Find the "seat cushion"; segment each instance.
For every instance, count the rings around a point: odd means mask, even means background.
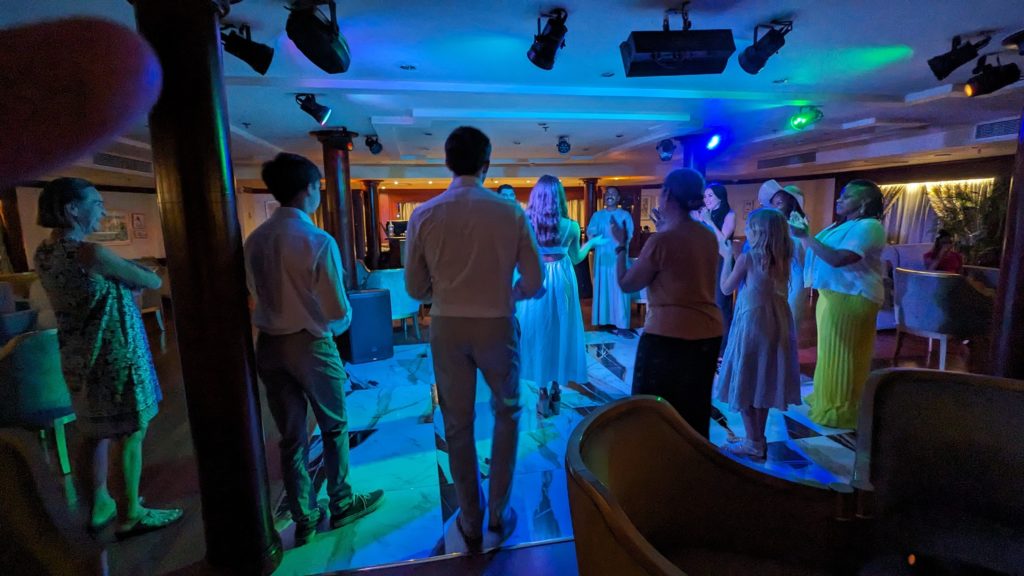
[[[748,576],[752,575],[763,576],[826,576],[831,573],[820,568],[807,567],[784,563],[773,559],[702,548],[679,548],[671,550],[658,550],[669,560],[689,576]]]

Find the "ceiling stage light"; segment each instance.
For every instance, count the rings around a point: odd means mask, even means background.
[[[314,64],[329,74],[343,73],[349,68],[351,57],[348,45],[340,33],[337,21],[335,0],[294,0],[289,8],[291,12],[287,20],[286,27],[287,35],[305,56]],[[329,6],[330,18],[325,17],[318,7],[325,4]]]
[[[224,51],[238,58],[246,63],[261,75],[265,75],[274,56],[274,48],[251,40],[251,31],[248,25],[243,24],[237,27],[228,26],[222,27],[221,36]]]
[[[710,151],[716,149],[720,144],[722,139],[720,134],[715,133],[711,135],[707,142],[705,146],[706,150]]]
[[[982,55],[973,71],[974,76],[968,81],[964,88],[965,94],[969,97],[979,96],[992,93],[1018,81],[1021,79],[1021,71],[1018,65],[1013,63],[1003,65],[997,61],[996,65],[986,63],[986,57]]]
[[[789,122],[789,126],[795,130],[803,130],[821,120],[824,116],[822,111],[817,106],[806,106],[801,108],[798,112],[790,117]]]
[[[670,161],[672,158],[676,147],[674,142],[670,139],[662,139],[656,147],[659,157],[661,161]]]
[[[538,67],[545,70],[552,70],[558,50],[566,45],[564,39],[567,32],[565,24],[567,13],[564,9],[557,8],[548,13],[542,13],[541,17],[548,18],[542,33],[540,30],[540,16],[537,20],[538,32],[533,43],[527,54],[529,60]]]
[[[568,140],[568,136],[559,136],[558,141],[557,147],[557,151],[561,154],[567,154],[571,151],[571,146]]]
[[[366,146],[373,155],[377,155],[381,153],[384,147],[380,143],[378,137],[374,135],[369,135],[365,138],[364,142]]]
[[[322,126],[326,124],[332,112],[331,108],[321,104],[317,103],[315,95],[311,94],[296,94],[295,99],[299,105],[301,110],[305,112],[311,116]]]
[[[755,27],[753,44],[740,53],[738,60],[742,69],[752,75],[756,75],[765,65],[768,59],[779,51],[785,45],[785,37],[792,29],[792,21],[774,21],[769,24],[760,24]],[[764,28],[769,30],[761,38],[757,37],[758,30]]]
[[[950,51],[928,60],[928,64],[936,78],[941,81],[962,65],[978,57],[979,49],[987,45],[991,41],[991,36],[987,36],[976,43],[962,42],[961,36],[955,36],[952,41],[952,47]]]

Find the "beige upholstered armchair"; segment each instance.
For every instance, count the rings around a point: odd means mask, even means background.
[[[1024,567],[1024,449],[1020,431],[1024,429],[1024,381],[969,374],[913,369],[897,369],[874,372],[865,387],[858,430],[857,463],[854,484],[858,489],[874,491],[875,551],[906,559],[911,552],[918,558],[918,573],[1021,574]],[[933,561],[945,566],[941,570],[927,567]]]
[[[853,497],[848,486],[837,491],[793,483],[758,472],[728,457],[689,427],[667,403],[654,397],[642,396],[613,402],[587,417],[572,434],[566,454],[567,481],[580,576],[615,576],[710,574],[802,575],[835,573],[855,564],[844,556],[854,540],[859,523],[836,520],[837,511]]]
[[[977,290],[962,275],[938,272],[929,272],[897,268],[894,273],[895,289],[895,306],[897,326],[897,342],[893,358],[894,362],[900,351],[905,333],[938,340],[940,344],[939,369],[945,370],[949,338],[960,340],[986,338],[991,328],[993,309],[993,301]]]

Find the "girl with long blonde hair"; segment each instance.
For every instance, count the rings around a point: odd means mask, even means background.
[[[582,316],[574,266],[584,259],[592,247],[605,241],[602,237],[593,238],[580,247],[580,225],[567,217],[565,190],[558,178],[546,174],[540,178],[531,192],[526,212],[536,235],[543,264],[544,291],[541,297],[517,302],[517,314],[521,329],[520,349],[521,367],[521,378],[534,381],[539,388],[546,388],[552,381],[564,385],[570,382],[587,382],[585,346]]]
[[[791,264],[794,250],[787,219],[779,210],[763,208],[750,213],[747,220],[747,234],[750,250],[739,257],[733,266],[727,258],[720,277],[720,289],[729,296],[742,285],[738,296],[730,339],[724,353],[722,366],[714,396],[742,415],[746,436],[722,446],[727,452],[760,460],[767,458],[766,425],[769,409],[786,410],[789,404],[800,404],[800,381],[794,318],[787,299]],[[729,242],[723,242],[720,248],[723,257],[732,250]]]

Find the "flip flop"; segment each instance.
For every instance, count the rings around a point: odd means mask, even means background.
[[[183,511],[180,509],[158,510],[152,509],[147,509],[135,522],[131,527],[117,530],[114,534],[118,540],[122,540],[164,528],[180,520],[183,516]]]
[[[91,523],[86,527],[89,534],[94,536],[102,532],[113,523],[117,516],[117,507],[115,505],[108,517],[101,521],[95,524]]]

